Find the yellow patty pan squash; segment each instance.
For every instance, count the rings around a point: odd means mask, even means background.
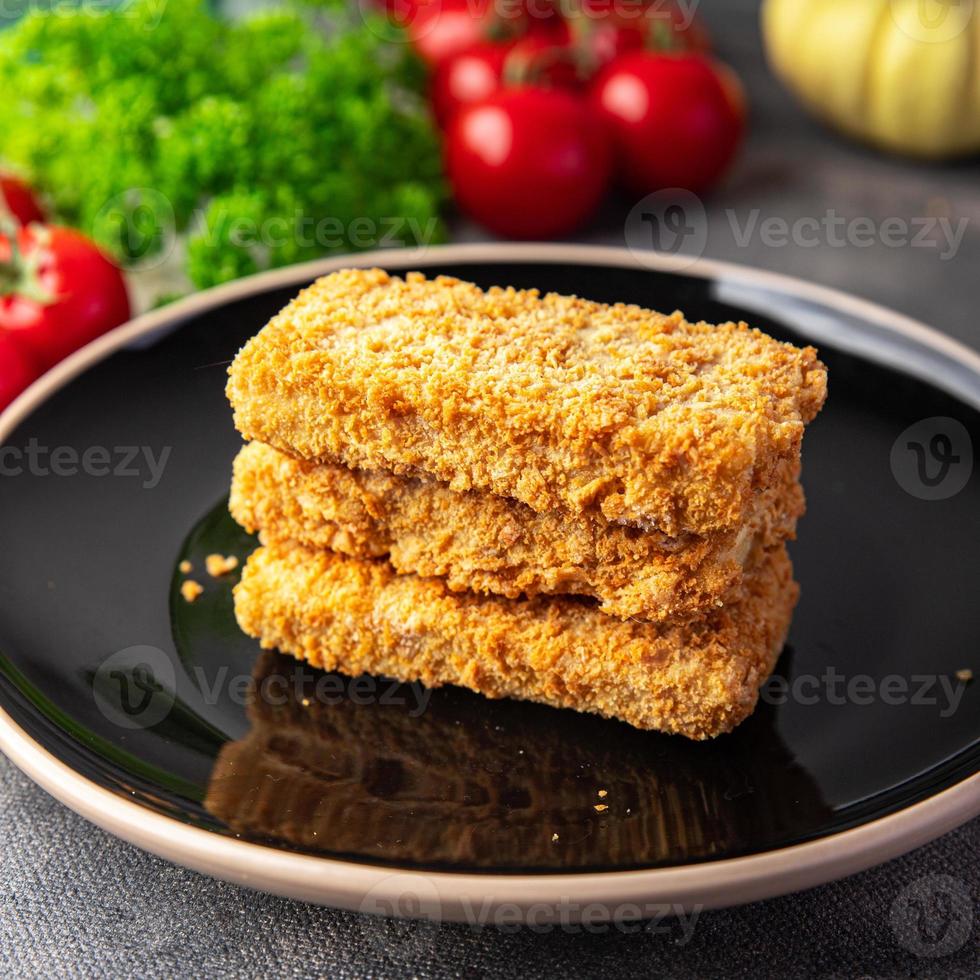
[[[816,114],[850,135],[891,151],[929,158],[945,158],[980,152],[980,0],[764,0],[762,11],[763,33],[771,65],[791,90]]]

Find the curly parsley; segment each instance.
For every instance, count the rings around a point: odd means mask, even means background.
[[[445,195],[438,138],[422,97],[424,69],[386,23],[363,17],[347,22],[314,10],[271,12],[233,23],[211,15],[202,0],[133,0],[112,11],[90,7],[32,13],[0,35],[0,91],[8,93],[0,119],[0,159],[23,170],[48,195],[60,220],[85,230],[127,266],[149,265],[174,250],[194,286],[205,287],[257,271],[330,254],[386,245],[428,243],[445,237],[438,211]]]

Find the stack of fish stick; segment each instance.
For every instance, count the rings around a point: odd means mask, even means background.
[[[575,297],[496,287],[486,290],[452,277],[396,276],[374,269],[340,271],[312,284],[245,345],[230,368],[228,395],[245,445],[235,462],[230,507],[236,521],[261,537],[236,589],[236,613],[241,629],[261,642],[324,669],[467,687],[490,697],[520,698],[620,719],[634,726],[704,739],[729,731],[750,714],[784,644],[798,593],[786,547],[805,508],[800,481],[802,436],[826,399],[827,376],[814,350],[781,343],[743,324],[710,325],[625,304],[603,305]]]

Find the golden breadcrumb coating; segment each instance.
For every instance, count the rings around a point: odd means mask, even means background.
[[[814,350],[780,343],[743,324],[688,323],[679,312],[667,316],[630,305],[604,305],[573,297],[504,288],[482,289],[456,279],[411,273],[403,280],[374,269],[341,271],[320,280],[304,291],[243,348],[231,367],[227,392],[241,433],[303,458],[436,478],[458,491],[476,489],[518,499],[536,511],[600,512],[609,520],[656,528],[672,536],[737,528],[752,510],[755,488],[765,484],[778,460],[797,455],[804,427],[823,406],[827,375]]]
[[[300,461],[256,441],[243,448],[235,462],[230,503],[232,516],[250,532],[261,531],[262,541],[293,541],[314,549],[325,548],[358,558],[387,557],[398,572],[444,577],[449,588],[502,595],[577,594],[600,599],[604,613],[659,621],[698,615],[709,607],[738,599],[745,565],[758,546],[771,547],[792,536],[804,506],[797,458],[780,464],[773,487],[758,493],[753,515],[740,531],[676,538],[610,523],[601,516],[537,513],[517,501],[477,491],[458,493],[433,480],[394,476],[383,471],[353,471],[339,465]]]
[[[746,594],[741,603],[715,610],[702,620],[666,625],[619,620],[581,602],[563,598],[511,600],[450,592],[441,580],[396,574],[387,562],[359,560],[278,543],[260,548],[249,558],[234,597],[239,626],[266,648],[276,648],[323,668],[353,675],[370,673],[437,686],[454,683],[488,696],[531,700],[621,719],[632,725],[703,739],[731,730],[754,710],[760,685],[770,673],[782,647],[798,592],[784,547],[776,548],[747,580]]]

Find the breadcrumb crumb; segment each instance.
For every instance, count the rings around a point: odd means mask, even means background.
[[[193,580],[187,580],[181,586],[181,594],[185,601],[189,603],[194,603],[204,591],[203,587],[197,582]]]
[[[193,571],[193,566],[191,562],[187,560],[180,561],[179,569],[182,574],[188,574]]]
[[[600,813],[605,811],[609,808],[607,804],[596,804],[593,808],[595,811]]]
[[[219,554],[209,554],[206,559],[206,568],[209,575],[214,578],[219,578],[235,570],[239,564],[239,559],[234,556],[223,556]]]
[[[973,678],[973,673],[971,669],[967,668],[963,668],[956,671],[955,675],[958,680],[964,683],[969,683]]]

